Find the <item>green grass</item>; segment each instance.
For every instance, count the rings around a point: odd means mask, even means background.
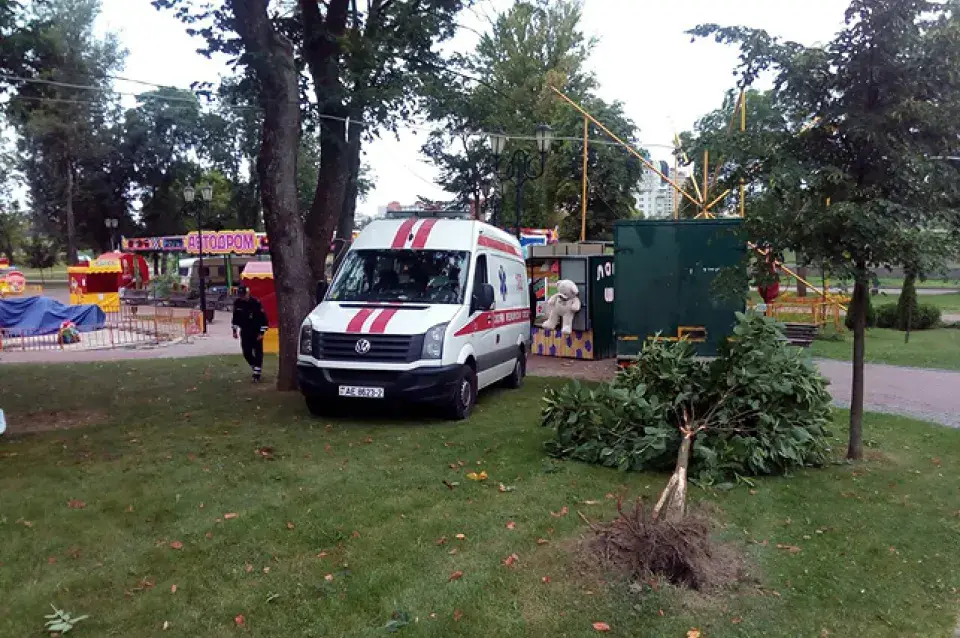
[[[931,288],[936,289],[940,288],[947,289],[960,289],[960,280],[952,279],[948,280],[934,279],[923,281],[916,281],[916,288]],[[900,278],[879,277],[879,281],[882,288],[889,288],[902,289],[904,279]]]
[[[418,416],[369,417],[351,422],[308,419],[298,397],[250,386],[239,358],[121,364],[4,367],[3,401],[11,427],[37,421],[36,411],[91,420],[87,428],[0,439],[0,592],[0,636],[40,635],[48,605],[89,616],[69,636],[382,636],[393,611],[408,613],[411,623],[398,633],[411,636],[594,636],[593,621],[608,622],[614,636],[683,636],[693,626],[711,638],[758,636],[949,636],[956,621],[960,567],[960,431],[893,417],[868,415],[865,426],[869,460],[758,480],[754,493],[744,487],[727,492],[692,490],[691,496],[714,504],[724,537],[742,546],[758,582],[716,599],[700,599],[665,588],[634,595],[618,581],[582,572],[569,549],[588,531],[575,511],[597,520],[615,515],[615,505],[605,494],[653,497],[664,484],[665,476],[622,473],[572,462],[552,462],[541,451],[548,432],[538,427],[539,399],[549,380],[529,379],[523,391],[485,393],[472,420],[452,424]],[[838,412],[836,452],[842,452],[845,413]],[[482,469],[491,477],[481,484],[463,476]],[[520,558],[514,569],[500,563],[513,552]],[[273,461],[256,454],[263,445],[273,448]],[[778,544],[801,547],[798,554],[776,548]],[[67,507],[71,498],[84,501],[83,509]]]
[[[919,303],[933,305],[941,309],[942,313],[947,314],[960,314],[960,292],[956,293],[940,294],[919,294],[918,299]],[[891,304],[896,304],[899,299],[899,295],[890,295],[880,294],[873,296],[872,301],[875,307],[880,305]]]
[[[909,343],[904,343],[905,333],[896,330],[875,328],[867,331],[865,358],[866,363],[878,363],[914,367],[960,370],[960,329],[948,328],[911,332]],[[816,340],[810,347],[811,356],[848,361],[852,359],[852,333],[846,331],[839,340]]]

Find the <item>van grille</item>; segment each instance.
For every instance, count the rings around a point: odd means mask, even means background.
[[[323,360],[406,363],[419,359],[422,346],[422,335],[391,335],[326,333],[314,332],[313,345],[314,357]],[[368,352],[360,355],[356,350],[356,344],[362,338],[370,342],[371,346]]]

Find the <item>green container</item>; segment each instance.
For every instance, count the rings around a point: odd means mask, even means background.
[[[745,310],[744,299],[734,294],[720,294],[713,282],[721,272],[740,268],[740,276],[746,281],[744,257],[746,248],[741,219],[725,220],[633,220],[617,222],[615,226],[615,292],[614,325],[617,359],[626,361],[637,358],[646,340],[656,337],[673,340],[685,337],[695,344],[697,353],[703,356],[716,356],[719,347],[732,333],[736,313]]]

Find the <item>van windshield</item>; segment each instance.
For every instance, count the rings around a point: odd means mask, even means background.
[[[465,251],[376,249],[350,251],[340,269],[326,299],[341,302],[403,302],[441,304],[462,304],[466,286],[469,253]]]

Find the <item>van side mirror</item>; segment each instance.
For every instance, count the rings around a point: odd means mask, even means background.
[[[493,308],[495,301],[495,293],[492,285],[486,283],[476,284],[473,294],[471,309],[471,313],[478,311],[487,311]]]
[[[320,280],[322,281],[317,282],[315,294],[316,294],[315,301],[318,306],[323,300],[325,296],[329,286],[326,281]]]

